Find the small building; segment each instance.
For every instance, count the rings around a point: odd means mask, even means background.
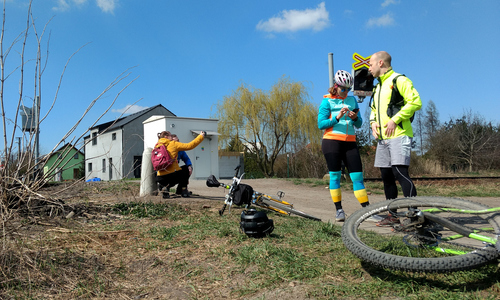
[[[153,148],[158,140],[157,134],[163,131],[168,131],[178,136],[180,142],[187,143],[191,141],[202,131],[206,131],[207,135],[202,143],[192,150],[186,151],[193,165],[193,173],[190,178],[197,179],[205,179],[211,175],[219,176],[218,134],[217,132],[218,120],[216,119],[190,118],[161,115],[156,115],[149,118],[143,122],[144,132],[144,149]]]
[[[86,161],[85,164],[85,179],[99,178],[104,181],[113,180],[118,180],[126,178],[141,178],[141,172],[142,156],[144,149],[144,137],[143,122],[147,119],[154,115],[158,115],[176,117],[173,113],[160,104],[155,106],[129,115],[110,122],[100,124],[90,128],[90,135],[84,137]]]
[[[76,180],[84,177],[85,155],[79,150],[69,143],[64,145],[47,157],[43,169],[45,178],[49,181],[53,181]]]

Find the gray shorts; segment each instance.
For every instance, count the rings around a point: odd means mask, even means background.
[[[405,135],[399,137],[391,139],[381,140],[378,141],[376,152],[374,165],[375,167],[384,168],[390,167],[394,165],[403,165],[408,166],[410,165],[410,161],[412,138]]]

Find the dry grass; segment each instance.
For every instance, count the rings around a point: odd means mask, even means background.
[[[271,215],[278,229],[270,238],[257,240],[248,238],[238,231],[239,214],[237,209],[223,218],[218,217],[219,202],[196,198],[181,202],[178,198],[160,201],[159,197],[138,199],[138,183],[117,182],[78,186],[71,189],[71,193],[58,195],[65,202],[58,214],[18,214],[15,219],[15,233],[5,239],[0,257],[0,299],[7,299],[263,299],[301,299],[309,297],[320,299],[340,297],[376,298],[397,295],[403,299],[407,295],[453,297],[463,295],[482,298],[499,292],[498,272],[494,265],[476,272],[460,273],[464,278],[457,283],[449,282],[451,277],[432,277],[432,285],[427,284],[429,277],[409,275],[376,269],[365,265],[346,250],[341,241],[338,226],[296,218]],[[471,286],[459,291],[453,288],[457,284]],[[55,187],[44,192],[55,193]],[[66,218],[73,211],[73,217]],[[362,285],[362,289],[353,288]]]

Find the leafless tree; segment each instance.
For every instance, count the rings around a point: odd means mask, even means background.
[[[491,148],[492,150],[495,146],[495,137],[494,130],[491,123],[486,123],[483,118],[475,114],[474,115],[470,109],[457,124],[455,131],[455,133],[458,138],[458,142],[457,147],[459,151],[458,156],[462,161],[465,161],[468,166],[469,172],[472,172],[479,162],[485,158],[490,159]]]
[[[461,118],[447,122],[432,136],[430,140],[429,157],[438,160],[446,167],[462,168],[470,172],[489,168],[497,164],[499,160],[498,155],[498,144],[500,140],[498,128],[487,122],[479,115],[467,110]]]
[[[41,187],[46,183],[47,179],[42,172],[45,161],[40,159],[37,136],[40,126],[45,119],[50,118],[49,114],[57,100],[59,92],[65,72],[73,56],[77,54],[81,48],[74,52],[66,62],[61,73],[56,91],[49,109],[46,115],[40,118],[40,108],[42,101],[42,79],[45,68],[48,62],[50,33],[44,46],[47,27],[51,21],[46,23],[42,31],[38,31],[35,22],[30,1],[27,11],[26,28],[13,41],[5,46],[4,35],[6,28],[6,1],[3,0],[3,19],[0,38],[0,98],[1,116],[3,124],[3,137],[4,147],[2,153],[3,166],[0,170],[0,207],[1,227],[4,240],[9,232],[9,222],[13,215],[13,209],[21,207],[30,209],[33,202],[60,206],[60,202],[39,193]],[[87,108],[66,133],[47,155],[52,155],[68,138],[73,145],[83,144],[83,138],[89,131],[84,132],[78,136],[72,137],[84,118],[99,100],[106,94],[121,84],[123,87],[117,93],[107,108],[94,123],[93,126],[107,113],[121,94],[135,79],[126,82],[131,73],[129,68],[113,80],[99,95],[90,101]],[[32,129],[23,141],[25,151],[18,150],[17,158],[13,152],[16,134],[23,129],[18,124],[18,116],[23,107],[23,99],[30,95],[25,90],[25,81],[32,76],[26,76],[25,66],[27,61],[35,61],[33,94],[29,96],[33,101],[33,108],[37,117],[33,120]],[[19,86],[19,92],[15,111],[6,111],[5,106],[4,89],[15,84]],[[20,60],[10,73],[6,73],[6,65],[9,54],[13,51],[18,51]],[[35,59],[26,59],[31,56],[26,49],[27,41],[34,36],[36,47]],[[12,131],[6,126],[8,121],[14,124]],[[12,77],[19,75],[18,81],[11,81]],[[55,165],[51,168],[64,168],[65,166]],[[8,118],[14,114],[13,120]],[[69,155],[68,151],[62,155]],[[80,150],[85,146],[81,145]]]

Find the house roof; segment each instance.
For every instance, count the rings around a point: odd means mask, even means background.
[[[84,156],[84,153],[78,149],[73,145],[70,143],[66,143],[56,150],[48,154],[41,157],[41,160],[49,160],[50,158],[51,157],[55,155],[59,155],[59,153],[69,147],[73,149],[83,156]]]
[[[97,125],[89,129],[92,130],[97,129],[99,133],[100,132],[105,130],[110,131],[120,128],[147,113],[159,107],[163,108],[174,116],[177,116],[167,109],[163,106],[164,105],[159,104],[158,105],[145,109],[135,113],[129,115],[112,121],[100,124]]]
[[[75,147],[75,146],[70,143],[67,143],[63,145],[53,153],[58,152],[65,149],[69,147],[69,148],[73,148],[76,151],[83,155],[84,153],[80,150]]]

